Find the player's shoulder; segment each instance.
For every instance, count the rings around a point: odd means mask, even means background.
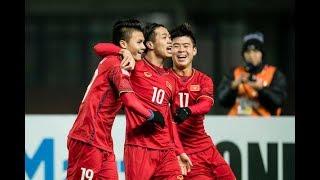
[[[212,80],[212,77],[205,73],[196,69],[194,69],[194,76],[198,78],[199,79],[201,79],[205,81],[210,80]]]
[[[179,82],[180,80],[180,79],[173,69],[172,67],[167,69],[167,74],[168,78],[170,78],[172,80]]]
[[[135,63],[136,61],[134,69],[136,71],[146,71],[147,68],[145,63],[144,60],[136,60]]]
[[[136,61],[135,65],[142,66],[146,65],[145,64],[144,60],[136,60]]]
[[[171,68],[167,68],[168,75],[171,76],[176,76],[176,74],[173,69],[172,66]]]
[[[162,78],[163,76],[166,80],[167,81],[168,81],[173,84],[176,84],[178,80],[176,79],[173,73],[170,68],[167,68],[165,73],[163,73]]]
[[[114,55],[110,55],[105,57],[100,61],[99,65],[119,65],[121,60],[119,56]]]

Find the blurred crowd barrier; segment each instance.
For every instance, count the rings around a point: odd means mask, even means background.
[[[240,117],[218,116],[208,115],[205,120],[205,127],[206,131],[213,139],[215,144],[233,170],[238,180],[263,179],[291,180],[295,179],[295,117],[291,116],[271,117],[267,118],[259,117]],[[67,135],[75,119],[76,115],[27,115],[25,117],[25,179],[44,180],[60,180],[65,179],[67,166]],[[119,114],[115,120],[112,131],[112,135],[114,143],[114,150],[118,166],[119,178],[124,180],[123,149],[125,133],[125,116]]]

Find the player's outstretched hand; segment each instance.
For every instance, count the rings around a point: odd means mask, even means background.
[[[193,165],[190,159],[187,155],[186,153],[183,153],[177,156],[178,160],[181,170],[182,175],[187,175],[187,173],[191,171],[191,168]]]
[[[174,117],[174,121],[179,124],[183,122],[185,120],[191,115],[191,111],[190,108],[186,107],[182,107],[184,108],[179,108],[177,109]]]
[[[158,123],[163,129],[165,125],[165,122],[162,114],[158,111],[152,111],[153,114],[152,115],[148,120],[153,122],[154,123]]]

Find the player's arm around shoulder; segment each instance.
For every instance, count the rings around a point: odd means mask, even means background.
[[[121,48],[112,43],[99,43],[97,44],[93,47],[93,51],[100,57],[105,57],[109,55],[118,55],[120,50],[121,50]]]
[[[115,55],[111,55],[104,57],[102,61],[99,64],[99,73],[103,73],[106,74],[107,77],[106,78],[110,79],[112,81],[117,81],[121,80],[120,82],[124,82],[121,79],[123,79],[125,77],[129,77],[130,75],[131,74],[127,71],[121,68],[120,61],[120,57]]]

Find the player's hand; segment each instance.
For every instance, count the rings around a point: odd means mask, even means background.
[[[191,115],[191,111],[190,108],[186,107],[182,107],[184,108],[179,108],[177,109],[174,117],[174,121],[179,124],[183,122],[185,120]]]
[[[179,156],[177,156],[182,175],[187,175],[187,173],[191,171],[191,168],[193,165],[190,159],[187,155],[186,153],[184,153],[180,154]]]
[[[165,125],[165,123],[164,118],[162,114],[158,111],[152,111],[152,113],[153,113],[149,119],[146,119],[154,123],[158,123],[163,129]]]
[[[133,70],[135,65],[135,60],[129,50],[125,49],[121,49],[119,53],[121,54],[123,58],[120,65],[121,65],[121,68],[126,70],[129,71]]]

